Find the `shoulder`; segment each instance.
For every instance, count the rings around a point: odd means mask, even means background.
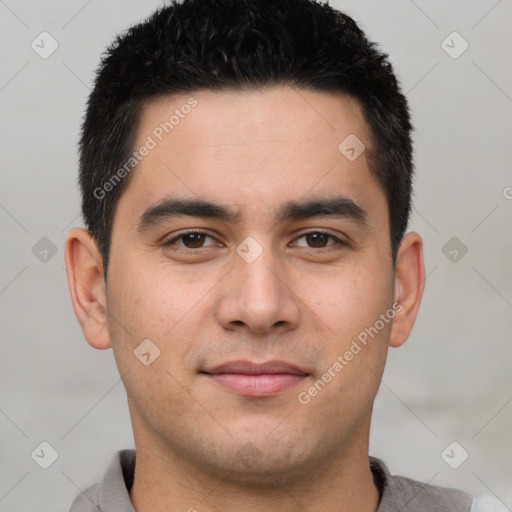
[[[435,486],[401,476],[391,475],[384,463],[378,459],[371,457],[370,464],[376,482],[381,488],[381,502],[377,512],[390,512],[396,510],[407,512],[470,512],[473,500],[469,494],[459,490]]]
[[[100,482],[91,486],[77,496],[70,505],[69,512],[98,512],[99,508],[99,498]]]
[[[73,501],[68,512],[90,512],[111,511],[134,512],[129,496],[129,492],[133,483],[134,470],[135,466],[135,451],[131,449],[118,451],[112,458],[111,461],[100,482],[89,487],[78,495]]]
[[[403,505],[410,507],[405,510],[420,510],[440,512],[470,512],[473,499],[470,495],[462,491],[455,489],[435,486],[416,481],[405,477],[397,476],[392,476],[393,482],[396,492],[399,492],[404,502]]]

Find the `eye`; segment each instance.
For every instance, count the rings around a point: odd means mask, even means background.
[[[303,234],[296,239],[299,240],[304,239],[307,245],[296,243],[297,246],[304,247],[315,248],[315,249],[328,247],[336,244],[345,245],[345,243],[335,236],[328,233],[318,231],[314,231]],[[328,243],[330,239],[333,243]]]
[[[163,247],[175,248],[178,250],[191,250],[204,248],[218,244],[212,236],[202,231],[192,230],[180,234],[163,243]],[[347,245],[343,241],[331,234],[319,231],[312,231],[299,236],[294,244],[299,247],[304,247],[312,249],[321,249],[336,245]],[[209,238],[213,242],[209,244],[205,244]],[[299,240],[304,240],[305,243],[300,243]]]
[[[191,249],[199,249],[205,246],[205,240],[208,239],[214,240],[213,237],[204,232],[198,231],[188,231],[177,236],[167,241],[162,245],[165,247],[169,247],[174,245],[180,248]]]

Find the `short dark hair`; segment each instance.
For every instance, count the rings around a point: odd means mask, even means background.
[[[82,211],[86,227],[98,243],[106,276],[114,215],[118,200],[133,173],[128,174],[118,183],[111,181],[133,153],[142,108],[149,101],[168,94],[208,90],[243,89],[276,85],[285,85],[322,92],[340,91],[350,94],[360,102],[371,133],[371,148],[368,152],[370,169],[384,191],[388,204],[392,258],[394,266],[399,245],[407,228],[411,207],[413,167],[410,116],[406,98],[402,93],[387,54],[380,51],[375,43],[369,41],[353,19],[326,4],[313,0],[172,0],[171,4],[158,10],[148,19],[117,36],[102,57],[84,117],[79,145],[80,157],[79,181],[82,195]]]

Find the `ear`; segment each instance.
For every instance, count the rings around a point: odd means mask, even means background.
[[[80,228],[74,228],[68,233],[65,248],[65,257],[68,285],[75,314],[81,326],[87,342],[93,347],[99,349],[105,349],[111,347],[110,337],[107,329],[106,312],[106,297],[102,258],[96,242],[89,232]]]
[[[390,338],[390,346],[395,347],[401,346],[407,339],[413,327],[419,308],[423,294],[425,281],[425,271],[423,257],[423,243],[419,234],[415,232],[409,232],[403,238],[398,251],[395,269],[395,304],[394,308],[396,312],[393,322],[392,332]]]

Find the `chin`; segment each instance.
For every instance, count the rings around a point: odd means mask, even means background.
[[[287,435],[274,439],[270,443],[268,438],[260,432],[260,436],[255,436],[252,441],[232,443],[228,446],[216,446],[215,452],[210,451],[210,456],[207,464],[214,475],[222,474],[225,479],[245,485],[281,489],[287,481],[294,482],[303,479],[308,479],[311,475],[311,467],[317,463],[316,450],[308,449],[304,439],[293,441],[293,436]]]
[[[233,458],[216,462],[223,467],[224,471],[230,471],[225,475],[225,479],[248,487],[273,489],[282,492],[282,486],[288,482],[292,482],[296,483],[298,479],[302,478],[307,479],[311,474],[311,468],[307,460],[297,460],[292,462],[289,458],[281,459],[274,455],[271,459],[267,458],[263,455],[257,460],[250,461],[240,460],[239,454],[234,454]]]

